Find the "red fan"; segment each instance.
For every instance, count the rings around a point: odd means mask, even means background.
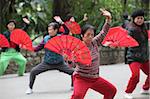
[[[137,41],[130,36],[128,35],[128,31],[119,26],[118,27],[114,27],[109,29],[108,33],[104,39],[102,43],[104,46],[108,46],[119,47],[134,47],[139,45]]]
[[[148,32],[148,39],[150,42],[150,30],[146,31]]]
[[[72,34],[80,34],[81,33],[81,29],[79,24],[76,22],[72,21],[69,21],[65,22],[65,24],[69,30],[70,30]]]
[[[68,59],[74,62],[78,62],[83,64],[87,64],[87,65],[91,64],[91,57],[89,49],[88,49],[84,43],[82,43],[82,41],[74,37],[67,35],[63,35],[61,36],[57,36],[53,38],[46,43],[45,48],[49,49],[50,50],[55,52],[64,56],[67,56]]]
[[[59,33],[60,32],[64,33],[65,31],[62,25],[59,29]]]
[[[8,41],[5,37],[4,35],[0,34],[0,48],[5,47],[9,47],[10,46]]]
[[[12,31],[10,38],[11,41],[19,45],[21,48],[26,49],[30,51],[33,51],[32,41],[26,32],[21,29],[16,29]]]

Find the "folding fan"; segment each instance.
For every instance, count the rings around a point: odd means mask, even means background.
[[[88,49],[84,43],[82,43],[82,41],[74,37],[67,35],[63,35],[61,36],[57,36],[51,39],[46,43],[45,48],[46,48],[57,53],[62,55],[65,56],[67,55],[68,59],[74,62],[78,62],[82,64],[87,64],[87,65],[91,64],[91,57],[89,49]]]
[[[33,51],[32,41],[26,32],[21,29],[16,29],[12,31],[10,38],[11,41],[19,45],[21,48],[26,49],[30,51]]]
[[[64,33],[65,31],[63,27],[64,26],[60,26],[59,31],[60,32]]]
[[[71,32],[73,34],[80,34],[81,33],[81,29],[79,24],[77,22],[73,21],[67,21],[64,23]]]
[[[128,31],[119,26],[117,27],[110,28],[106,36],[102,42],[103,45],[106,46],[121,47],[134,47],[139,45],[137,41],[130,36],[128,35]]]
[[[10,46],[8,41],[5,37],[4,35],[0,34],[0,48],[5,47],[9,47]]]

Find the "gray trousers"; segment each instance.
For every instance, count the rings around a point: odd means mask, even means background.
[[[69,67],[68,66],[66,63],[57,64],[55,65],[51,65],[43,62],[39,64],[32,69],[30,73],[30,81],[29,86],[32,90],[33,86],[34,82],[35,82],[36,76],[37,75],[41,73],[45,72],[49,70],[57,70],[61,72],[63,72],[67,74],[72,75],[74,71],[75,70]],[[72,85],[73,87],[73,83],[72,81]]]

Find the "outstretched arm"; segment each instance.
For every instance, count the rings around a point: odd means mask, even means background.
[[[43,49],[45,44],[44,41],[45,40],[41,41],[41,42],[38,46],[34,47],[34,51],[37,52]]]
[[[96,37],[95,36],[93,41],[96,42],[97,42],[98,45],[101,45],[101,43],[106,35],[110,27],[111,17],[112,19],[110,12],[108,12],[108,11],[104,9],[100,9],[100,10],[102,13],[102,15],[106,17],[105,24],[104,24],[102,29]]]
[[[30,22],[26,17],[23,17],[23,23],[24,21],[22,29],[26,31],[28,29]]]

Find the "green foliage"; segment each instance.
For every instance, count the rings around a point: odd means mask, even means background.
[[[144,3],[140,0],[85,0],[87,1],[83,0],[72,0],[72,4],[71,2],[72,8],[72,13],[73,13],[77,20],[78,21],[80,21],[82,18],[84,13],[87,13],[89,18],[89,23],[95,25],[97,28],[99,25],[102,26],[104,22],[104,18],[101,14],[99,10],[99,8],[104,8],[111,12],[112,14],[113,19],[112,22],[112,26],[117,26],[122,24],[123,20],[122,21],[122,16],[125,12],[129,14],[130,15],[132,11],[138,8],[142,8],[147,9]],[[124,4],[124,1],[126,1],[126,4]]]
[[[104,18],[101,14],[100,10],[98,9],[103,8],[104,8],[108,10],[112,13],[113,20],[112,22],[112,26],[119,25],[122,20],[121,21],[121,16],[123,7],[120,1],[121,0],[85,0],[87,1],[83,0],[73,0],[72,5],[73,9],[72,7],[72,12],[75,17],[78,20],[76,21],[80,21],[83,17],[84,13],[87,13],[88,15],[88,23],[89,23],[93,25],[99,30],[102,28],[100,28],[102,26],[104,22]],[[100,27],[99,26],[100,24]]]
[[[46,0],[18,0],[18,1],[15,6],[16,9],[18,14],[23,16],[27,15],[30,19],[30,20],[33,25],[31,25],[32,29],[36,30],[34,31],[36,32],[40,32],[40,31],[44,32],[46,30],[47,24],[50,20],[52,16],[51,11],[52,13],[52,1]]]
[[[59,12],[63,14],[61,14],[59,15],[63,15],[65,12],[67,7],[68,7],[69,10],[73,16],[75,16],[77,22],[81,21],[85,12],[86,13],[88,14],[88,22],[98,28],[99,26],[101,27],[102,26],[104,22],[104,18],[101,14],[99,10],[99,8],[104,8],[108,10],[112,13],[113,20],[112,22],[112,26],[122,25],[122,16],[124,12],[126,12],[130,15],[132,11],[138,8],[143,8],[149,11],[149,8],[148,3],[145,2],[149,0],[72,0],[63,1],[61,0],[61,4],[59,5],[64,5],[64,12]],[[18,22],[22,22],[22,17],[26,15],[28,16],[31,22],[29,30],[29,34],[39,35],[39,34],[44,32],[45,31],[46,31],[47,24],[51,21],[52,21],[53,3],[54,0],[3,0],[1,1],[2,5],[2,13],[1,15],[3,20],[1,25],[2,29],[1,31],[4,31],[6,22],[10,19],[15,18]],[[66,3],[67,6],[66,8],[66,6],[62,3]],[[124,2],[126,1],[126,5]],[[58,9],[60,8],[62,7],[58,7]]]

